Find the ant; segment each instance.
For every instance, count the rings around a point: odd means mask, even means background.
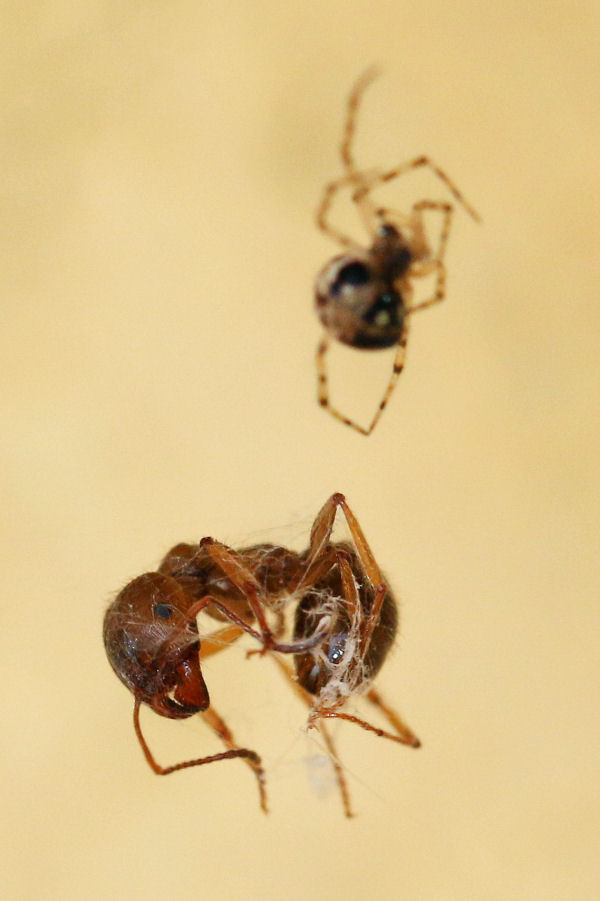
[[[167,553],[157,571],[144,574],[128,584],[108,608],[104,622],[104,641],[107,655],[116,674],[134,695],[134,730],[149,766],[160,775],[225,759],[243,758],[257,777],[262,810],[267,811],[265,777],[260,757],[252,750],[238,746],[224,720],[212,709],[201,669],[202,661],[248,633],[260,644],[259,654],[272,653],[284,674],[311,709],[308,725],[319,725],[334,765],[347,816],[351,816],[347,787],[332,741],[319,720],[334,716],[351,721],[380,736],[418,747],[419,741],[368,684],[380,669],[396,633],[397,609],[359,525],[341,493],[328,499],[314,520],[308,549],[301,553],[273,544],[259,544],[237,550],[206,537],[198,545],[178,544]],[[227,751],[163,767],[155,761],[140,728],[140,707],[144,703],[160,715],[175,719],[185,718],[199,712],[227,747]],[[365,691],[399,734],[390,734],[338,709],[350,695]],[[330,543],[336,512],[341,506],[356,549],[347,543]],[[195,617],[202,612],[227,625],[200,639]],[[291,601],[297,602],[292,642],[280,642],[285,626],[285,611]],[[295,674],[277,654],[293,655]]]
[[[379,73],[370,68],[357,82],[349,97],[344,131],[340,151],[345,174],[326,185],[316,216],[317,227],[348,251],[329,260],[318,274],[315,284],[315,301],[317,313],[325,329],[325,335],[318,346],[316,358],[319,404],[338,420],[364,435],[371,434],[388,402],[404,365],[410,315],[442,301],[445,295],[446,272],[444,258],[454,207],[451,203],[424,199],[414,203],[408,216],[376,205],[370,195],[373,189],[418,168],[427,167],[435,174],[475,221],[480,222],[479,216],[443,171],[428,156],[420,156],[403,163],[388,171],[357,169],[352,152],[358,108],[364,91]],[[397,347],[391,376],[378,407],[368,427],[363,427],[337,410],[330,402],[325,359],[331,337],[350,347],[374,350]],[[334,197],[339,190],[348,187],[352,189],[352,200],[357,207],[371,240],[371,247],[363,247],[328,223],[328,215]],[[423,217],[424,211],[439,211],[442,215],[442,227],[437,249],[433,252],[426,238]],[[412,279],[435,275],[436,281],[433,296],[412,306]]]

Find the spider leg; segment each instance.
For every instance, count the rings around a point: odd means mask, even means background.
[[[352,184],[361,183],[361,178],[360,173],[355,173],[335,180],[330,182],[325,185],[320,203],[316,212],[316,223],[318,228],[324,233],[342,246],[354,252],[364,252],[360,245],[333,226],[329,225],[328,216],[333,200],[339,190]]]
[[[403,175],[412,170],[423,167],[428,167],[445,185],[452,194],[457,202],[459,202],[476,222],[481,222],[481,217],[466,200],[463,195],[445,173],[427,156],[420,156],[405,162],[391,170],[380,174],[372,179],[369,184],[357,189],[357,203],[362,193],[367,193],[379,184],[383,184]]]
[[[412,215],[407,214],[395,209],[387,207],[374,207],[374,214],[378,227],[392,222],[403,234],[409,232],[413,227],[413,219]],[[360,198],[356,196],[358,191],[355,191],[353,195],[353,201],[358,203]]]
[[[423,310],[440,302],[444,299],[446,288],[446,270],[442,260],[432,260],[415,270],[412,274],[416,277],[420,277],[428,275],[432,272],[437,272],[437,275],[434,292],[431,297],[410,306],[406,309],[406,314],[410,315]]]
[[[139,715],[141,701],[136,697],[133,716],[135,732],[147,762],[156,775],[167,775],[180,770],[228,759],[239,758],[245,759],[256,774],[259,786],[261,808],[267,813],[264,770],[261,765],[261,759],[254,751],[236,746],[233,741],[231,734],[223,722],[213,711],[205,711],[202,715],[228,747],[230,749],[222,753],[185,761],[163,768],[155,759],[142,733]],[[224,725],[225,733],[221,733],[217,727],[219,721]],[[211,714],[216,718],[211,721]]]
[[[408,334],[408,323],[406,320],[403,333],[398,343],[393,363],[392,373],[377,409],[367,429],[364,430],[364,434],[368,435],[372,433],[389,401],[394,390],[399,377],[404,367]]]
[[[408,305],[406,312],[410,314],[427,308],[442,301],[445,297],[446,285],[446,271],[444,261],[444,257],[454,209],[452,205],[441,202],[423,200],[413,206],[413,220],[412,227],[417,241],[425,241],[422,220],[422,211],[425,209],[442,211],[444,215],[440,237],[436,253],[429,256],[425,255],[423,259],[412,264],[410,272],[411,278],[425,277],[434,271],[437,275],[434,292],[430,298],[413,305]],[[426,243],[421,245],[426,248]]]
[[[317,727],[322,735],[329,757],[333,767],[340,792],[345,815],[349,818],[353,817],[348,788],[343,769],[338,757],[333,740],[325,727],[325,723],[319,723]],[[271,656],[292,688],[305,704],[312,710],[313,700],[310,694],[304,690],[296,680],[288,665],[276,655]]]
[[[324,409],[332,416],[343,424],[364,435],[368,435],[369,431],[353,420],[347,417],[331,404],[329,396],[329,389],[326,362],[326,357],[329,347],[330,342],[328,336],[324,335],[317,348],[316,356],[317,380],[317,397],[319,405]]]
[[[365,427],[345,415],[331,404],[330,400],[326,358],[330,343],[328,336],[324,335],[317,348],[316,358],[317,378],[317,397],[319,405],[338,421],[365,436],[369,436],[375,428],[395,388],[399,377],[404,367],[408,334],[408,323],[406,319],[403,332],[397,346],[390,378],[376,411],[369,425]],[[421,309],[421,304],[414,308],[408,308],[406,312],[414,312],[414,309]],[[442,293],[439,299],[443,298],[443,278],[440,285]],[[437,301],[433,299],[425,305],[428,305]],[[441,274],[443,267],[438,270]]]
[[[366,89],[375,79],[379,75],[378,67],[372,66],[365,71],[359,78],[355,84],[350,94],[347,102],[346,119],[340,151],[342,161],[348,173],[356,173],[356,168],[355,163],[352,153],[352,145],[356,129],[356,124],[358,109],[363,95]]]
[[[430,210],[441,211],[443,215],[442,227],[438,247],[436,253],[432,255],[432,259],[439,261],[443,260],[445,253],[453,215],[454,213],[454,207],[449,203],[438,201],[423,200],[414,204],[412,208],[411,222],[411,226],[419,244],[425,243],[422,216],[423,210]]]
[[[378,71],[375,67],[371,67],[362,74],[354,85],[347,102],[346,117],[340,151],[342,162],[346,172],[345,176],[329,183],[325,186],[320,204],[317,210],[316,217],[317,227],[342,246],[355,251],[362,249],[357,243],[328,223],[328,214],[335,194],[342,188],[351,184],[364,186],[365,190],[361,194],[362,201],[358,204],[369,233],[373,216],[373,210],[368,199],[368,189],[366,185],[365,175],[357,169],[352,150],[356,127],[358,109],[364,92],[369,85],[378,75]]]
[[[343,164],[349,177],[346,181],[357,183],[360,187],[354,191],[352,198],[358,207],[364,222],[367,232],[372,236],[376,225],[376,214],[375,207],[369,196],[371,180],[379,181],[380,173],[366,175],[358,171],[355,162],[352,151],[352,145],[354,140],[358,110],[364,92],[379,73],[377,67],[370,67],[359,77],[348,98],[346,120],[340,151]]]

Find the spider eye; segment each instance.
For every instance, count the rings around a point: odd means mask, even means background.
[[[159,603],[154,606],[153,611],[155,616],[162,619],[169,619],[172,614],[172,609],[171,605],[163,603]]]
[[[357,261],[352,261],[343,266],[339,271],[330,289],[333,295],[337,295],[345,286],[355,287],[367,284],[371,279],[371,273],[368,267],[364,263]]]

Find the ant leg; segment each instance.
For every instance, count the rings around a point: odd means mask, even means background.
[[[363,532],[356,518],[347,503],[345,496],[339,492],[332,495],[325,503],[315,518],[311,531],[310,540],[310,557],[315,558],[322,554],[323,550],[329,542],[338,508],[342,509],[358,553],[366,573],[373,587],[377,588],[384,583],[381,573]]]
[[[232,582],[247,598],[253,613],[259,625],[264,639],[268,641],[273,637],[266,618],[263,605],[259,600],[261,589],[253,574],[245,564],[239,554],[225,545],[211,538],[203,538],[200,543],[201,547],[206,549],[214,561],[229,578]]]
[[[231,625],[215,631],[207,636],[200,639],[200,646],[199,659],[202,661],[228,647],[235,641],[244,634],[244,630],[236,625]]]
[[[356,652],[362,661],[365,661],[372,635],[379,618],[382,605],[388,590],[386,585],[382,584],[376,588],[374,597],[369,613],[366,618],[362,616],[362,608],[358,589],[351,566],[347,558],[343,557],[339,562],[342,584],[342,590],[350,622],[351,633],[357,636],[358,640]]]
[[[317,347],[316,359],[317,377],[318,388],[317,397],[319,405],[324,409],[332,416],[343,424],[364,435],[368,435],[369,431],[353,420],[345,416],[337,409],[331,405],[329,397],[329,392],[327,370],[325,361],[327,352],[329,348],[329,339],[325,335]]]
[[[212,558],[239,590],[244,594],[259,624],[260,634],[221,604],[209,596],[202,599],[190,608],[190,614],[195,615],[211,602],[234,623],[263,644],[262,652],[265,653],[270,650],[278,651],[282,653],[295,653],[311,649],[322,641],[323,637],[320,632],[308,639],[287,644],[278,642],[266,619],[265,612],[265,602],[260,587],[253,574],[242,561],[240,555],[230,548],[211,538],[203,538],[200,544],[207,549]]]
[[[412,170],[426,166],[442,181],[455,198],[464,208],[471,217],[477,222],[481,223],[481,217],[467,201],[463,195],[445,173],[427,156],[420,156],[406,162],[389,171],[378,176],[375,182],[371,184],[371,188],[378,184],[383,184],[403,175]]]
[[[357,724],[362,728],[375,734],[379,737],[386,738],[402,744],[417,748],[420,746],[420,741],[412,733],[396,735],[381,729],[353,715],[344,713],[335,709],[321,708],[314,709],[309,718],[309,728],[315,724],[318,719],[325,718],[335,718],[342,719]]]
[[[349,818],[353,817],[348,788],[343,769],[336,752],[333,740],[326,729],[324,723],[318,725],[318,727],[324,741],[328,754],[330,760],[333,766],[341,796],[345,815]],[[273,659],[288,682],[304,703],[312,710],[313,702],[311,697],[296,680],[290,668],[277,656],[273,655]]]
[[[240,758],[246,759],[248,763],[256,773],[259,784],[259,789],[262,809],[267,813],[264,783],[264,772],[261,765],[261,759],[254,751],[236,746],[231,743],[228,751],[196,759],[186,761],[163,768],[155,759],[148,746],[141,729],[139,714],[141,702],[136,697],[133,716],[135,732],[147,762],[156,775],[167,775],[179,770],[227,759]]]
[[[362,652],[366,653],[375,626],[379,618],[383,601],[388,589],[377,563],[358,521],[347,503],[344,494],[336,493],[329,498],[317,515],[311,529],[310,546],[310,556],[318,557],[329,542],[338,506],[342,509],[363,568],[368,579],[375,593],[372,605],[361,632]],[[352,598],[346,598],[350,602]]]
[[[349,791],[343,769],[336,751],[334,743],[324,723],[319,724],[319,730],[323,738],[328,754],[330,760],[333,766],[341,796],[344,813],[347,818],[351,818],[354,816],[351,805]]]
[[[309,560],[316,559],[322,555],[330,540],[338,507],[345,498],[341,493],[336,493],[327,499],[317,514],[313,522],[311,529],[309,543]]]
[[[366,696],[371,703],[378,708],[399,735],[403,735],[406,739],[406,743],[414,747],[419,747],[421,743],[411,730],[394,710],[385,703],[378,691],[371,687]]]
[[[363,619],[361,604],[358,589],[351,566],[346,556],[342,555],[339,561],[343,595],[351,625],[351,630],[358,638],[357,652],[362,660],[365,659],[374,628],[378,620],[383,600],[387,592],[387,586],[383,584],[377,587],[369,615]]]
[[[223,615],[228,619],[240,630],[247,633],[260,642],[262,636],[240,617],[211,595],[206,595],[191,605],[187,611],[186,616],[190,621],[195,619],[206,607],[212,605]],[[208,650],[206,656],[209,656],[211,652]],[[231,638],[230,643],[235,640]],[[217,652],[213,649],[212,653]]]
[[[351,573],[346,551],[338,547],[324,546],[315,554],[309,552],[306,558],[306,567],[300,577],[291,585],[290,592],[297,595],[301,595],[305,591],[325,577],[337,565],[340,569],[343,579],[345,570]]]
[[[361,606],[358,588],[354,576],[351,565],[347,556],[343,552],[339,554],[338,563],[341,579],[343,596],[346,603],[346,607],[352,630],[356,623],[360,621]]]
[[[215,732],[225,745],[230,749],[229,753],[235,752],[239,756],[239,752],[247,749],[240,749],[235,742],[232,734],[224,721],[211,706],[211,707],[201,713],[202,717]],[[265,773],[261,765],[261,759],[253,752],[249,754],[254,756],[243,755],[246,762],[254,772],[257,779],[259,791],[261,808],[266,814],[268,811],[266,793]]]

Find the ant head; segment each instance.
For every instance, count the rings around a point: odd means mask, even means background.
[[[198,657],[200,644],[195,619],[190,619],[188,612],[194,600],[173,578],[159,573],[147,573],[133,580],[122,590],[106,612],[104,623],[104,641],[107,655],[115,673],[138,699],[152,706],[157,712],[170,717],[184,717],[208,707],[208,693],[201,674]],[[174,691],[174,701],[165,696]]]
[[[317,277],[315,287],[315,300],[317,312],[326,330],[341,342],[356,348],[379,349],[390,347],[398,343],[404,329],[404,306],[402,297],[393,282],[399,273],[388,273],[384,260],[373,253],[366,252],[362,255],[350,254],[335,257],[323,268]]]

